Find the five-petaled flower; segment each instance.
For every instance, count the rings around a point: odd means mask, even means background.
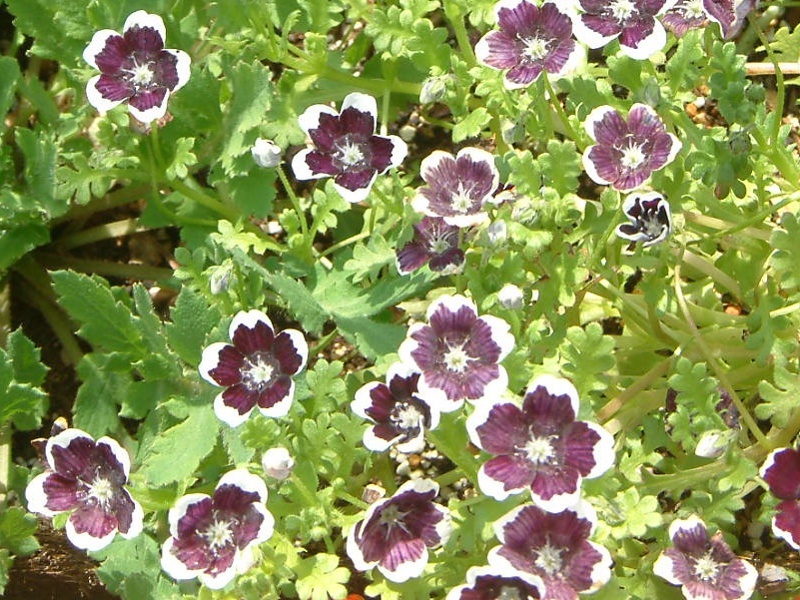
[[[424,217],[421,221],[413,226],[413,239],[396,252],[396,261],[398,272],[402,275],[408,274],[422,267],[427,263],[432,271],[447,275],[458,273],[463,269],[465,262],[465,252],[458,247],[459,237],[459,228],[453,225],[448,225],[442,218]]]
[[[574,69],[583,57],[583,48],[572,38],[572,19],[564,14],[555,2],[546,2],[540,7],[528,0],[500,0],[494,9],[499,29],[486,34],[475,47],[476,58],[483,64],[496,69],[508,69],[504,80],[506,87],[510,89],[526,87],[538,78],[543,71],[556,76],[567,74]]]
[[[439,490],[438,484],[432,480],[418,479],[409,481],[402,485],[391,498],[380,500],[370,506],[363,519],[356,524],[348,536],[346,547],[347,553],[357,570],[366,571],[375,566],[388,580],[399,583],[421,575],[428,560],[428,550],[446,542],[451,532],[450,512],[444,507],[433,502]]]
[[[539,583],[538,579],[532,582],[526,580],[527,575],[523,573],[515,573],[510,570],[512,574],[503,574],[503,569],[492,567],[472,567],[467,572],[466,579],[467,583],[451,590],[445,600],[536,600],[540,598],[538,587]]]
[[[575,0],[582,12],[576,16],[574,23],[574,33],[577,39],[591,48],[601,48],[614,39],[618,39],[622,53],[632,58],[642,60],[649,58],[664,47],[666,43],[666,33],[662,25],[656,18],[674,5],[677,0]]]
[[[212,496],[200,493],[186,494],[170,510],[168,516],[171,537],[162,546],[161,565],[164,571],[177,580],[198,578],[203,584],[212,589],[220,589],[229,583],[236,575],[249,569],[252,564],[252,548],[269,538],[273,534],[274,518],[266,508],[267,489],[263,480],[244,469],[239,469],[226,473],[219,481]]]
[[[712,599],[717,600],[745,600],[752,596],[758,575],[756,570],[749,562],[737,557],[724,540],[721,531],[710,537],[704,522],[695,516],[686,519],[677,519],[670,524],[669,533],[674,547],[666,549],[658,558],[653,567],[654,573],[674,585],[680,585],[684,597],[688,600]]]
[[[584,169],[591,179],[599,184],[610,185],[621,191],[632,190],[642,185],[654,171],[661,169],[675,158],[681,147],[681,143],[674,134],[668,133],[662,121],[651,107],[637,103],[630,109],[627,122],[618,111],[607,105],[596,108],[590,113],[585,122],[586,131],[597,143],[586,148],[582,156]]]
[[[496,522],[494,526],[495,532],[502,545],[494,548],[489,552],[488,561],[491,566],[506,569],[510,568],[526,576],[528,581],[537,581],[542,600],[578,600],[578,593],[594,593],[610,579],[611,555],[604,547],[588,539],[596,523],[596,516],[593,509],[584,501],[570,509],[553,514],[531,504],[518,506]]]
[[[291,377],[297,374],[305,367],[308,354],[308,346],[301,332],[290,328],[276,334],[271,320],[260,310],[240,311],[233,319],[228,332],[232,344],[218,342],[210,345],[203,351],[199,371],[203,378],[214,385],[227,388],[215,398],[214,407],[217,417],[233,428],[245,422],[256,405],[261,413],[269,417],[280,417],[287,414],[293,401],[295,385]]]
[[[412,325],[398,351],[401,360],[422,372],[418,383],[420,395],[431,405],[442,412],[450,412],[459,409],[465,400],[476,402],[502,394],[507,386],[508,378],[505,370],[499,363],[513,350],[514,338],[505,320],[489,315],[479,317],[475,303],[463,296],[441,296],[429,306],[427,313],[428,324],[416,323]]]
[[[776,513],[772,520],[772,526],[773,532],[778,538],[782,539],[795,549],[800,549],[800,451],[790,448],[780,448],[775,450],[767,457],[760,470],[760,475],[769,487],[771,493],[781,501],[776,508]]]
[[[69,428],[48,439],[43,449],[48,469],[33,479],[28,485],[25,493],[29,511],[52,517],[64,512],[72,511],[65,526],[68,539],[78,548],[94,551],[109,545],[118,531],[124,538],[133,538],[141,532],[143,527],[143,510],[125,488],[130,470],[130,456],[113,438],[101,437],[96,441],[81,429]]]
[[[126,20],[121,35],[113,30],[101,30],[96,32],[82,55],[88,64],[100,70],[101,74],[90,79],[86,89],[89,102],[99,111],[106,112],[127,100],[130,113],[139,121],[146,124],[163,117],[166,113],[169,97],[188,82],[190,74],[190,56],[181,50],[165,49],[166,31],[162,17],[140,10],[131,14]]]
[[[326,105],[312,105],[298,119],[300,127],[310,138],[312,146],[297,153],[292,160],[292,169],[297,179],[304,180],[333,177],[334,186],[344,199],[354,204],[366,199],[377,176],[401,164],[408,151],[406,143],[396,135],[385,136],[375,135],[377,116],[377,104],[373,97],[360,93],[351,93],[343,100],[341,113]]]
[[[365,431],[363,441],[366,448],[376,452],[384,451],[394,444],[399,452],[408,453],[422,452],[425,444],[424,431],[434,429],[439,423],[439,411],[427,404],[419,395],[418,388],[419,372],[402,362],[391,365],[386,375],[386,383],[375,381],[362,386],[356,393],[350,408],[357,414],[376,423]]]
[[[503,401],[478,405],[466,422],[472,443],[496,456],[485,463],[479,470],[478,481],[482,492],[500,501],[529,487],[535,505],[552,512],[559,511],[574,505],[579,499],[582,478],[594,478],[604,473],[613,465],[615,457],[613,437],[602,427],[594,423],[576,420],[579,403],[577,391],[569,381],[544,374],[532,381],[521,408],[514,403]]]
[[[616,229],[617,236],[633,242],[641,242],[645,248],[665,240],[671,231],[672,223],[670,207],[666,199],[659,192],[649,192],[645,193],[634,193],[627,196],[623,203],[623,211],[631,222],[620,224]]]
[[[488,216],[484,209],[484,205],[492,200],[492,196],[499,184],[499,174],[491,154],[478,148],[462,148],[455,157],[447,152],[436,150],[424,159],[421,164],[421,177],[428,184],[418,189],[412,203],[416,210],[431,217],[442,217],[446,223],[459,227],[466,227],[483,223],[488,221]]]

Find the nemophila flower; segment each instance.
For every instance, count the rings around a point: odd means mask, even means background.
[[[615,229],[618,237],[634,242],[641,242],[645,248],[665,240],[671,231],[672,222],[669,204],[663,196],[657,192],[649,192],[645,193],[634,193],[627,196],[623,203],[623,211],[631,222],[622,224]]]
[[[391,498],[379,500],[369,507],[363,519],[356,524],[348,536],[346,547],[347,553],[357,570],[364,571],[376,567],[388,580],[399,583],[421,575],[428,560],[428,549],[444,543],[449,537],[451,530],[450,514],[446,508],[433,502],[439,490],[438,484],[432,480],[418,479],[409,481],[402,485]]]
[[[758,0],[703,0],[703,5],[706,13],[709,19],[719,24],[724,39],[731,39],[737,35],[745,23],[748,15],[758,4]]]
[[[587,118],[584,126],[596,144],[588,147],[583,154],[583,166],[590,178],[597,183],[611,186],[620,191],[632,190],[643,184],[653,172],[662,168],[673,160],[681,148],[681,144],[675,135],[668,133],[662,121],[651,107],[637,103],[629,110],[627,122],[619,112],[610,106],[605,105],[594,109]]]
[[[365,200],[377,176],[400,164],[407,154],[407,144],[396,135],[385,136],[375,135],[377,116],[377,104],[373,97],[360,93],[351,93],[343,100],[341,113],[326,105],[312,105],[298,119],[300,127],[309,135],[312,146],[297,153],[292,160],[292,169],[297,179],[304,180],[333,177],[334,186],[344,199],[353,204]]]
[[[677,37],[681,37],[686,34],[689,30],[703,27],[708,24],[709,18],[705,8],[703,0],[679,0],[676,4],[662,15],[661,21],[666,28],[671,31]]]
[[[782,448],[772,451],[760,468],[760,475],[769,487],[771,493],[781,501],[776,508],[776,513],[772,520],[772,528],[775,535],[786,542],[795,549],[800,549],[800,451],[790,448]]]
[[[525,574],[517,575],[506,575],[502,574],[503,569],[492,567],[472,567],[467,571],[466,584],[453,589],[448,594],[445,600],[538,600],[540,596],[537,585],[539,584],[538,580],[532,583],[524,579]]]
[[[514,338],[506,321],[490,315],[478,316],[476,305],[464,296],[441,296],[429,306],[427,313],[428,324],[416,323],[412,325],[398,351],[401,360],[422,372],[418,383],[420,396],[426,399],[430,405],[442,412],[450,412],[458,409],[465,400],[476,402],[497,396],[505,390],[508,380],[506,370],[499,364],[513,348]]]
[[[203,584],[212,589],[220,589],[229,583],[236,575],[249,569],[252,564],[251,549],[271,537],[274,527],[274,518],[266,508],[267,489],[263,480],[243,469],[227,472],[219,481],[212,496],[196,493],[185,495],[179,499],[168,515],[171,536],[162,547],[161,565],[164,571],[177,580],[198,578]]]
[[[611,556],[604,547],[588,539],[597,521],[594,512],[588,504],[582,502],[578,507],[553,514],[531,504],[516,507],[494,524],[495,532],[502,545],[494,548],[489,553],[488,560],[490,565],[503,569],[512,568],[532,581],[538,580],[542,600],[578,600],[578,593],[594,593],[610,579]]]
[[[162,17],[140,10],[131,14],[126,20],[121,34],[111,30],[97,31],[83,53],[84,60],[102,73],[90,79],[87,85],[87,98],[98,111],[107,112],[126,100],[131,114],[143,124],[162,118],[166,113],[169,97],[188,82],[190,74],[190,56],[181,50],[165,49],[166,31]]]
[[[446,223],[459,227],[467,227],[488,221],[488,214],[483,210],[485,204],[491,201],[499,182],[499,173],[495,167],[493,154],[477,148],[464,148],[455,156],[447,152],[436,150],[422,161],[420,169],[422,179],[428,184],[418,189],[412,203],[416,210],[431,217],[442,217]]]
[[[752,596],[758,575],[756,570],[749,562],[737,557],[724,540],[720,531],[709,538],[706,526],[698,517],[693,516],[687,519],[677,519],[670,524],[669,532],[673,545],[660,555],[653,566],[654,573],[674,585],[679,585],[686,600],[744,600]]]
[[[486,34],[475,47],[476,59],[486,66],[507,71],[505,75],[505,86],[510,89],[526,87],[538,78],[543,71],[558,76],[572,71],[583,57],[583,51],[572,36],[572,19],[564,14],[555,2],[546,2],[540,7],[528,0],[501,0],[494,8],[499,29]]]
[[[615,458],[613,437],[598,424],[576,420],[579,404],[577,391],[569,381],[544,374],[535,379],[527,391],[521,408],[514,403],[506,402],[478,405],[466,422],[472,443],[496,456],[481,466],[477,477],[482,492],[500,501],[529,487],[534,502],[544,510],[559,511],[574,505],[579,499],[582,478],[595,478],[611,468]]]
[[[458,273],[462,271],[465,263],[465,253],[458,247],[459,235],[459,227],[447,224],[442,218],[424,217],[421,221],[413,226],[413,239],[397,251],[396,258],[398,272],[402,275],[408,274],[422,267],[427,263],[432,271],[447,275]]]
[[[270,417],[286,416],[293,401],[295,385],[292,377],[297,374],[305,367],[308,354],[308,346],[301,332],[293,329],[276,332],[270,319],[260,310],[240,311],[233,319],[229,328],[229,334],[232,344],[214,343],[204,349],[199,367],[200,375],[209,382],[226,389],[217,396],[214,403],[215,414],[233,428],[246,421],[255,406],[263,415]]]
[[[386,375],[386,383],[374,381],[362,386],[356,393],[350,409],[360,416],[376,423],[365,431],[363,439],[365,447],[373,451],[382,452],[394,444],[399,452],[407,453],[421,452],[424,448],[424,432],[436,428],[439,421],[439,411],[431,407],[419,395],[418,384],[420,373],[403,363],[396,363],[390,367]]]
[[[118,531],[124,538],[133,538],[141,532],[143,527],[143,510],[125,488],[130,470],[129,454],[114,439],[102,437],[95,441],[87,432],[70,427],[49,438],[43,448],[48,470],[32,479],[25,492],[29,511],[50,517],[66,512],[71,512],[65,527],[68,539],[78,548],[93,551],[101,549],[110,544]]]
[[[574,23],[574,33],[577,39],[591,48],[600,48],[614,39],[618,39],[622,53],[634,59],[643,60],[662,50],[666,43],[666,32],[656,17],[675,5],[676,0],[575,0],[582,12],[576,16]]]

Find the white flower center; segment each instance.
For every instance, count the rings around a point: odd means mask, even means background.
[[[132,69],[128,69],[126,70],[131,76],[130,80],[135,87],[145,87],[151,85],[155,75],[150,63],[139,64],[134,61],[134,65]]]
[[[611,3],[610,9],[615,19],[619,21],[624,21],[628,19],[635,10],[635,3],[631,0],[617,0]]]
[[[441,236],[432,239],[429,244],[429,250],[435,254],[441,254],[450,248],[450,244],[445,236]]]
[[[114,494],[114,490],[112,484],[108,479],[102,477],[98,477],[91,483],[89,491],[89,496],[98,500],[98,502],[104,505],[108,503],[112,498]]]
[[[360,163],[364,160],[364,154],[360,146],[360,145],[347,141],[344,146],[339,147],[339,158],[344,165],[348,167],[352,167]]]
[[[622,152],[621,162],[624,167],[632,170],[638,168],[646,159],[645,155],[640,145],[631,143]]]
[[[447,369],[457,373],[462,373],[467,370],[470,358],[461,345],[457,347],[449,347],[444,356],[444,362]]]
[[[519,589],[516,587],[502,586],[497,596],[496,595],[496,600],[524,600],[520,593]]]
[[[686,19],[698,19],[703,18],[705,14],[702,0],[691,0],[684,5],[681,9]]]
[[[464,189],[463,185],[459,183],[457,191],[451,196],[451,208],[455,213],[464,214],[469,212],[473,204],[473,200],[470,196],[468,190]]]
[[[398,428],[406,430],[409,429],[416,428],[422,419],[422,413],[417,407],[405,402],[397,404],[392,415],[392,421]]]
[[[273,383],[278,374],[275,361],[270,355],[261,352],[248,356],[245,360],[241,368],[242,382],[249,390],[261,390]]]
[[[524,447],[524,451],[530,461],[540,464],[549,462],[555,455],[554,449],[551,440],[556,436],[545,436],[543,437],[534,437],[528,441]]]
[[[207,542],[211,550],[214,551],[232,542],[233,537],[233,533],[231,529],[231,522],[223,520],[221,521],[215,520],[205,531],[200,534]]]
[[[547,56],[548,52],[549,40],[544,40],[538,37],[533,37],[531,38],[527,38],[523,40],[525,46],[523,52],[526,57],[533,61],[541,60]]]
[[[654,238],[661,234],[663,227],[661,223],[658,220],[656,215],[649,215],[644,218],[642,222],[643,223],[644,233],[649,237]]]
[[[555,548],[548,543],[538,550],[538,555],[535,561],[536,566],[543,570],[548,576],[554,575],[562,570],[562,563],[561,554],[564,550],[561,548]]]
[[[404,522],[404,518],[409,513],[401,511],[396,505],[392,504],[381,511],[378,524],[386,526],[385,535],[388,538],[395,527],[407,533],[408,529]]]
[[[712,559],[709,552],[697,560],[694,567],[695,575],[703,581],[712,581],[716,578],[720,565]]]

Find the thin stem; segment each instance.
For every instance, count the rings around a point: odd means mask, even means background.
[[[743,298],[742,291],[737,281],[710,263],[699,256],[686,249],[677,250],[673,249],[674,255],[688,265],[706,275],[714,281],[727,289],[737,298]]]
[[[542,71],[541,76],[544,82],[545,89],[549,97],[550,102],[554,108],[568,136],[575,142],[576,146],[581,152],[585,149],[581,139],[573,128],[565,111],[563,106],[559,100],[552,86],[546,71]]]
[[[324,257],[337,251],[342,248],[357,242],[363,239],[371,237],[372,233],[369,231],[364,231],[354,235],[328,247],[319,254],[319,257]]]
[[[58,239],[55,245],[60,249],[68,249],[77,247],[108,239],[116,238],[141,232],[149,231],[151,229],[141,225],[136,217],[104,224],[69,235],[63,238]]]
[[[650,386],[654,382],[667,373],[672,362],[672,356],[660,362],[646,373],[638,378],[635,382],[605,404],[597,413],[597,418],[600,422],[605,423],[611,419],[624,405]]]
[[[297,216],[300,226],[301,232],[304,238],[307,238],[308,234],[308,227],[306,215],[301,206],[299,201],[286,175],[282,165],[278,165],[276,169],[282,185],[291,202]]]
[[[452,0],[444,0],[444,6],[445,14],[453,29],[461,55],[470,67],[476,66],[477,62],[469,36],[464,23],[464,15],[457,3]]]
[[[212,197],[198,189],[193,188],[179,180],[166,180],[165,184],[204,207],[220,215],[233,222],[234,222],[242,215],[234,208],[226,205],[217,199]]]
[[[123,279],[160,281],[164,282],[173,276],[172,269],[156,267],[146,265],[118,263],[92,259],[85,259],[42,252],[36,255],[41,263],[49,268],[70,268],[83,273],[93,273]]]

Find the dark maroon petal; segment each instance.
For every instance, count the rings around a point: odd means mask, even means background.
[[[563,433],[564,459],[565,464],[575,468],[583,476],[589,474],[596,464],[594,453],[595,446],[600,442],[600,437],[598,433],[592,429],[584,422],[579,421],[571,424]]]
[[[124,64],[128,61],[131,53],[131,49],[125,39],[120,35],[112,35],[106,41],[105,47],[95,56],[95,61],[102,74],[109,75],[118,75]]]
[[[239,549],[243,549],[254,540],[258,537],[259,531],[264,520],[264,516],[251,505],[234,523],[233,527],[233,539],[234,543]]]
[[[261,351],[267,351],[271,349],[275,338],[273,329],[264,321],[257,321],[252,329],[243,324],[238,326],[233,335],[232,342],[235,347],[245,356]]]
[[[762,473],[762,477],[769,486],[771,493],[779,499],[788,500],[800,499],[800,451],[790,448],[786,448],[775,452],[772,456],[772,464]]]
[[[261,501],[258,493],[245,490],[235,485],[228,484],[220,486],[214,491],[213,500],[214,508],[235,513],[242,513],[249,509],[252,503]]]
[[[319,150],[312,150],[306,157],[306,163],[313,174],[324,174],[330,176],[336,175],[339,171],[338,167],[334,165],[333,156],[325,153]]]
[[[478,319],[474,323],[471,331],[464,348],[468,355],[483,362],[497,362],[501,354],[501,349],[492,337],[492,328],[484,321]]]
[[[379,136],[372,136],[368,141],[370,152],[372,157],[369,165],[379,173],[383,172],[392,166],[392,153],[394,148],[394,144],[391,139]]]
[[[119,101],[124,100],[130,97],[135,93],[135,89],[129,81],[110,76],[103,74],[100,77],[95,86],[105,99],[111,101]]]
[[[158,54],[164,47],[162,38],[158,31],[151,27],[140,27],[137,25],[127,30],[124,34],[125,40],[131,52],[136,51],[146,54]]]
[[[157,87],[152,89],[142,89],[134,92],[134,93],[129,100],[129,104],[138,110],[143,112],[161,105],[163,102],[168,90],[163,87]]]
[[[461,306],[454,312],[449,309],[443,302],[436,311],[431,316],[429,320],[430,328],[437,337],[454,337],[459,336],[465,339],[469,336],[475,323],[478,319],[477,315],[471,307],[467,306]]]
[[[543,464],[539,466],[538,471],[531,485],[531,489],[534,494],[544,500],[551,500],[555,495],[573,494],[578,490],[580,483],[580,474],[578,470],[568,465],[557,465]]]
[[[178,59],[176,55],[166,51],[161,51],[158,55],[156,61],[153,66],[154,81],[157,85],[165,87],[172,91],[179,83],[179,76],[177,67]]]
[[[189,505],[185,513],[180,519],[177,525],[177,539],[184,539],[192,537],[199,531],[205,530],[213,520],[213,503],[212,498],[208,497],[199,500]]]
[[[682,528],[678,529],[672,541],[677,550],[686,554],[699,556],[705,552],[709,547],[709,541],[707,529],[701,522],[697,522],[691,529]]]
[[[776,508],[777,512],[774,518],[774,525],[791,537],[795,547],[800,547],[800,503],[796,500],[787,500],[778,504]]]
[[[600,146],[614,147],[629,134],[629,126],[617,111],[607,111],[599,121],[594,124],[594,137]]]
[[[80,534],[87,534],[95,538],[101,538],[107,536],[113,531],[117,529],[118,522],[115,515],[105,510],[99,503],[93,502],[83,504],[76,509],[69,518],[76,532]]]
[[[280,364],[281,370],[285,375],[295,375],[304,364],[304,357],[295,347],[291,336],[285,332],[282,332],[276,336],[273,349],[273,354]]]
[[[492,454],[511,454],[515,452],[516,448],[524,446],[529,439],[529,426],[526,415],[516,405],[509,403],[503,403],[493,407],[489,412],[486,422],[477,428],[482,448]]]
[[[498,11],[498,25],[508,36],[512,38],[529,33],[531,28],[531,24],[536,23],[539,19],[539,8],[527,0],[516,5],[513,9],[505,8]]]
[[[221,386],[232,386],[241,382],[242,378],[241,370],[245,359],[244,355],[233,346],[227,345],[218,353],[218,363],[217,367],[209,371],[209,375]]]
[[[309,130],[309,136],[318,150],[324,153],[332,153],[335,149],[335,144],[346,132],[341,129],[338,115],[334,115],[324,112],[319,115],[319,126],[315,129]]]
[[[499,69],[505,69],[515,67],[520,61],[520,55],[517,41],[509,36],[505,31],[492,31],[487,34],[485,38],[490,53],[485,58],[485,63],[492,67]]]
[[[258,394],[250,391],[244,384],[240,383],[230,387],[222,392],[223,404],[238,411],[240,415],[246,414],[255,407],[259,400]]]
[[[734,22],[736,17],[734,9],[734,4],[733,0],[704,0],[703,5],[708,14],[717,21],[720,25],[724,36],[726,36]]]
[[[395,405],[396,401],[389,387],[382,383],[379,383],[371,390],[369,395],[372,401],[371,406],[366,409],[366,414],[376,422],[384,422],[389,419],[391,412]]]
[[[619,40],[621,44],[630,48],[638,48],[641,42],[653,33],[655,26],[655,19],[651,18],[642,18],[633,20],[627,23],[620,35]]]
[[[281,401],[287,398],[292,386],[292,381],[290,377],[286,376],[282,376],[277,379],[273,385],[258,394],[257,405],[263,409],[269,409]]]
[[[536,477],[536,467],[528,460],[519,456],[511,455],[502,455],[491,459],[484,464],[484,471],[490,478],[503,483],[503,489],[507,492],[524,488],[532,484]]]
[[[671,559],[672,571],[673,576],[678,580],[682,582],[689,582],[694,576],[694,569],[688,558],[689,556],[676,548],[668,548],[664,551],[664,555]]]
[[[405,563],[419,560],[425,552],[426,548],[426,543],[420,538],[410,539],[398,528],[393,528],[388,538],[385,543],[387,548],[384,552],[379,562],[386,569],[393,572]]]
[[[614,150],[612,146],[608,146],[603,143],[598,144],[590,147],[588,151],[588,157],[594,166],[598,174],[603,180],[614,183],[620,179],[621,166],[620,165],[620,156],[618,152]]]
[[[537,386],[536,388],[527,392],[523,401],[523,410],[530,421],[536,423],[536,430],[545,433],[559,432],[567,426],[573,423],[576,416],[573,410],[570,398],[567,394],[557,395],[551,394],[545,386]]]
[[[339,131],[350,134],[358,139],[365,140],[373,136],[375,129],[375,123],[373,115],[368,112],[361,111],[356,108],[351,106],[343,110],[339,117]]]
[[[709,545],[711,552],[710,557],[718,563],[729,563],[737,558],[736,555],[730,547],[725,541],[721,532],[718,532],[713,535],[709,541]]]
[[[369,187],[376,172],[375,170],[370,168],[356,171],[351,171],[339,173],[334,179],[335,183],[350,191],[360,190]]]
[[[543,66],[537,62],[533,64],[515,66],[509,70],[506,76],[508,80],[521,85],[526,85],[537,79],[543,70]]]
[[[55,512],[71,510],[79,505],[86,491],[86,485],[73,478],[66,478],[56,473],[51,473],[45,480],[43,486],[44,491],[47,497],[46,507]]]
[[[430,266],[431,270],[436,272],[447,271],[450,273],[460,271],[465,263],[465,256],[464,251],[458,248],[451,248],[440,254],[433,256],[430,261]]]
[[[476,577],[473,586],[463,589],[457,600],[498,600],[502,598],[525,600],[540,598],[538,590],[533,586],[518,577],[508,577],[489,575],[481,575]]]
[[[599,551],[594,548],[587,540],[581,541],[576,549],[570,548],[573,551],[568,555],[568,562],[565,571],[562,575],[564,581],[573,590],[577,592],[585,591],[590,589],[594,583],[592,575],[596,565],[601,562],[603,558]]]
[[[51,451],[53,462],[52,466],[54,471],[66,478],[74,479],[81,478],[85,481],[91,481],[94,476],[96,442],[89,438],[80,436],[72,439],[66,447],[56,444],[52,444]]]
[[[397,251],[398,270],[402,274],[408,274],[424,266],[429,261],[429,255],[425,246],[419,242],[413,240]]]
[[[619,35],[622,30],[622,25],[614,19],[609,19],[604,16],[586,13],[581,15],[580,14],[580,19],[587,28],[603,36],[607,37]]]
[[[647,180],[651,173],[651,169],[644,169],[641,167],[636,170],[624,170],[616,180],[611,180],[614,187],[619,190],[624,191],[635,189]]]
[[[123,489],[118,489],[111,502],[111,509],[116,518],[118,530],[123,534],[128,532],[133,522],[133,517],[135,509],[135,504],[129,493]]]

